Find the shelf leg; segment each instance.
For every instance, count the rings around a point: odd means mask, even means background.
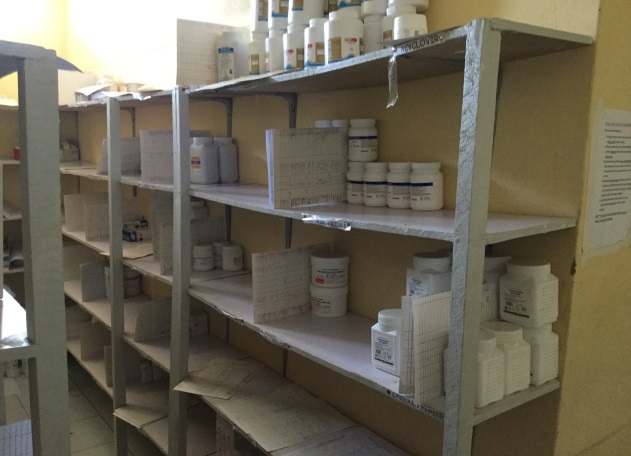
[[[57,87],[57,69],[54,51],[48,51],[39,58],[21,60],[18,71],[20,144],[21,155],[20,178],[22,183],[21,206],[23,211],[22,230],[26,264],[24,278],[26,298],[27,330],[31,343],[38,346],[36,357],[29,360],[29,380],[34,454],[42,456],[70,455],[68,411],[68,379],[66,354],[62,251],[60,184],[59,173],[59,117]]]
[[[466,456],[471,455],[472,445],[477,358],[483,274],[482,266],[484,254],[492,151],[494,134],[501,34],[492,28],[489,20],[476,20],[469,24],[467,37],[458,172],[452,284],[452,300],[450,310],[450,322],[446,412],[443,445],[443,455]]]
[[[189,97],[181,87],[173,90],[173,114],[174,150],[173,222],[173,276],[171,330],[170,384],[169,395],[169,440],[168,455],[173,456],[186,456],[187,430],[187,395],[173,389],[188,376],[189,328],[190,302],[189,293],[191,266],[190,183],[190,156]]]
[[[285,218],[285,246],[286,250],[291,248],[292,238],[292,233],[293,219],[289,218]]]

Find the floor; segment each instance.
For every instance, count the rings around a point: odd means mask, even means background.
[[[69,356],[69,405],[71,456],[115,456],[115,449],[112,422],[112,400],[76,362],[73,358]],[[22,376],[15,378],[5,378],[5,385],[4,389],[7,420],[7,424],[16,423],[11,429],[16,436],[24,440],[24,434],[30,430],[29,422],[30,416],[28,377]],[[163,454],[155,445],[134,429],[130,429],[129,440],[129,456],[159,456]],[[14,446],[15,450],[9,453],[3,450],[3,435],[0,431],[0,453],[4,456],[19,456],[31,454],[29,452],[19,451],[19,445]]]

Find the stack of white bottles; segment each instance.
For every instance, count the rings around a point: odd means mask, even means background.
[[[238,154],[237,147],[230,137],[195,137],[190,149],[191,177],[191,183],[205,185],[221,183],[234,183],[238,181]]]
[[[311,255],[311,283],[310,287],[311,295],[311,310],[313,314],[324,317],[338,317],[346,314],[347,310],[348,280],[348,273],[349,257],[343,253],[335,252],[319,252]]]
[[[428,6],[428,0],[389,0],[386,15],[382,20],[382,40],[385,42],[389,41],[415,37],[427,33],[427,20],[425,15],[421,14],[427,10]]]
[[[234,272],[242,270],[244,266],[243,253],[242,246],[223,241],[214,241],[211,246],[203,246],[209,248],[208,253],[210,253],[210,247],[212,247],[212,255],[213,263],[215,268],[220,268],[226,271],[230,271]]]
[[[214,269],[214,260],[213,245],[199,244],[194,246],[193,245],[192,254],[193,262],[192,266],[194,271],[208,271]]]

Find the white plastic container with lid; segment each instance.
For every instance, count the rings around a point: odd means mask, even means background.
[[[364,0],[338,0],[337,3],[337,10],[348,9],[353,11],[357,13],[358,17],[360,16],[361,12],[361,4]]]
[[[387,203],[388,207],[393,208],[405,209],[410,207],[410,187],[409,187],[411,168],[411,163],[390,163],[389,166],[390,171],[387,176]]]
[[[232,244],[228,244],[222,246],[222,269],[226,271],[238,271],[242,270],[244,265],[243,258],[243,251],[241,245]]]
[[[378,156],[378,132],[375,126],[376,119],[351,119],[349,133],[349,160],[354,161],[369,162],[377,160]]]
[[[202,258],[213,257],[214,253],[212,244],[200,244],[193,246],[192,253],[192,258]]]
[[[324,18],[313,18],[309,20],[309,27],[304,31],[305,51],[305,67],[321,66],[325,64],[326,57],[325,48],[324,26],[327,21],[328,20]]]
[[[414,255],[414,264],[412,269],[407,269],[406,296],[424,296],[449,291],[451,288],[451,256],[445,252],[421,252]]]
[[[375,162],[371,163],[366,163],[365,166],[363,194],[364,205],[374,207],[385,207],[387,204],[387,163],[382,163]]]
[[[364,0],[361,5],[361,12],[360,16],[363,20],[368,16],[372,16],[377,15],[382,17],[386,15],[387,7],[387,0]]]
[[[238,163],[238,154],[237,147],[233,142],[231,137],[215,137],[214,142],[219,146],[219,177],[221,183],[233,183],[237,182],[239,178]]]
[[[383,15],[371,15],[369,16],[365,16],[363,20],[364,24],[363,53],[364,54],[378,51],[383,49],[382,40],[382,25]]]
[[[483,301],[481,311],[481,321],[499,320],[499,280],[506,272],[506,265],[511,260],[511,256],[498,255],[494,256],[485,256],[484,263],[483,286]]]
[[[324,28],[325,40],[325,63],[327,64],[352,58],[361,55],[361,43],[363,39],[363,24],[359,18],[359,11],[349,7],[343,8],[329,14],[329,19],[325,24]]]
[[[437,162],[431,163],[412,163],[412,173],[410,177],[410,205],[413,210],[440,210],[443,206],[443,176],[440,170],[441,164]]]
[[[221,241],[216,241],[212,243],[213,248],[214,264],[218,267],[222,267],[223,265],[223,259],[222,255],[223,247],[230,244],[229,242]]]
[[[349,168],[346,177],[347,202],[350,204],[363,204],[363,193],[365,165],[364,162],[349,162]]]
[[[348,129],[350,125],[350,124],[349,120],[345,119],[335,119],[331,121],[332,127],[337,128],[343,128]]]
[[[559,338],[557,334],[552,331],[551,324],[547,324],[537,328],[523,328],[523,338],[531,345],[531,371],[530,384],[536,386],[542,385],[548,381],[557,378],[558,374]]]
[[[393,28],[393,38],[396,40],[410,38],[422,35],[427,34],[427,20],[425,15],[412,13],[410,14],[402,14],[395,17]]]
[[[275,29],[286,29],[288,24],[289,0],[268,0],[268,26],[270,30]]]
[[[248,69],[250,75],[258,75],[266,72],[265,51],[265,41],[267,34],[253,33],[253,40],[248,45]]]
[[[252,9],[251,7],[253,21],[251,29],[254,32],[261,32],[268,33],[268,17],[269,11],[268,0],[251,0]]]
[[[494,321],[489,321],[481,323],[481,329],[492,332],[496,338],[497,342],[497,347],[504,352],[505,358],[505,371],[504,394],[507,395],[526,389],[530,382],[530,369],[531,347],[522,337],[522,327],[508,322]]]
[[[306,27],[304,24],[296,23],[290,23],[288,27],[288,32],[283,35],[283,51],[284,59],[283,64],[285,70],[300,69],[304,68],[304,55],[305,51],[304,46],[304,31]]]
[[[387,309],[379,312],[378,317],[378,323],[372,326],[371,331],[372,361],[373,366],[379,369],[397,376],[400,375],[401,330],[401,309]]]
[[[318,252],[311,255],[311,274],[312,284],[316,285],[320,287],[325,287],[329,288],[346,286],[348,282],[348,274],[349,256],[345,254],[337,252]]]
[[[195,137],[190,148],[190,173],[191,183],[205,185],[219,183],[219,153],[218,146],[213,143],[213,138],[209,137]]]
[[[416,7],[412,5],[408,4],[400,3],[395,3],[389,5],[387,9],[387,15],[383,18],[382,23],[382,35],[383,41],[392,41],[394,36],[394,22],[396,17],[402,14],[412,14],[416,12]]]
[[[248,74],[248,64],[247,45],[241,32],[237,31],[224,31],[217,47],[217,57],[218,81],[225,81],[241,77]]]
[[[332,121],[330,120],[316,120],[315,123],[315,127],[318,128],[331,128],[332,126]]]
[[[270,29],[269,33],[269,37],[265,39],[265,53],[266,57],[265,59],[266,71],[269,72],[281,71],[283,68],[284,57],[283,56],[283,36],[286,32],[286,29]]]
[[[558,317],[558,279],[550,271],[550,263],[539,261],[517,261],[513,260],[507,264],[507,274],[500,278],[500,314],[502,319],[519,324],[526,327],[536,327],[555,322]]]
[[[347,304],[348,286],[344,286],[332,288],[319,286],[314,284],[310,284],[311,298],[311,312],[316,315],[324,317],[337,317],[345,315],[347,311]]]
[[[323,0],[289,0],[289,12],[288,17],[289,23],[299,23],[307,25],[312,18],[322,18],[324,14],[324,4]]]
[[[389,5],[400,4],[404,4],[411,5],[415,7],[417,13],[421,13],[425,12],[428,8],[429,4],[429,0],[389,0]]]
[[[193,271],[199,271],[203,272],[212,270],[214,267],[214,260],[213,256],[209,256],[211,257],[195,258],[193,260]]]

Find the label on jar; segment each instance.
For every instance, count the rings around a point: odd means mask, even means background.
[[[267,22],[268,20],[268,0],[259,0],[258,3],[257,20],[260,21]]]
[[[260,56],[257,52],[257,54],[251,54],[249,57],[249,74],[252,75],[256,75],[260,74]]]
[[[373,157],[377,155],[378,141],[377,136],[353,136],[349,138],[349,155],[356,158],[363,157]],[[361,159],[359,160],[353,160],[356,161],[362,161]]]
[[[287,17],[289,8],[288,9],[289,4],[289,0],[272,0],[272,6],[271,17]]]
[[[433,182],[423,182],[421,183],[410,183],[410,195],[411,201],[419,202],[424,201],[430,201],[437,197],[436,192],[437,192]]]
[[[362,181],[357,181],[347,180],[346,186],[347,192],[347,196],[358,197],[363,197],[363,186],[364,182]]]
[[[191,170],[197,171],[201,170],[201,159],[199,155],[194,155],[192,154],[190,158],[191,158]]]
[[[269,52],[266,51],[265,54],[265,61],[267,70],[265,71],[269,72],[270,71],[269,60]]]
[[[312,311],[323,314],[331,314],[332,305],[330,300],[312,295],[311,298]]]
[[[370,199],[386,198],[386,188],[387,182],[365,182],[363,190],[364,190],[364,197]]]
[[[393,38],[393,30],[385,30],[387,31],[383,31],[382,35],[383,41],[391,41]]]
[[[329,62],[333,62],[343,60],[354,57],[359,56],[361,51],[360,50],[361,43],[358,37],[335,37],[329,39]]]
[[[502,305],[504,312],[520,317],[530,318],[530,314],[528,305],[529,297],[524,289],[516,287],[507,287],[504,293]]]
[[[294,0],[293,5],[292,11],[302,11],[304,7],[304,0]]]
[[[324,42],[317,42],[315,43],[309,43],[307,47],[307,51],[306,57],[305,66],[317,66],[324,65],[325,61],[325,51]]]
[[[315,283],[323,285],[337,285],[342,286],[346,285],[347,281],[346,274],[346,269],[342,269],[334,267],[325,267],[323,268],[316,269],[314,275]]]
[[[234,48],[230,47],[222,47],[218,49],[218,77],[220,82],[229,80],[234,79],[235,64],[234,57]]]
[[[373,358],[376,362],[394,367],[395,357],[395,337],[390,335],[378,333],[374,333],[373,340]]]
[[[407,183],[391,183],[393,182],[387,184],[387,194],[388,198],[394,201],[409,201],[410,197],[410,184],[406,182]]]

